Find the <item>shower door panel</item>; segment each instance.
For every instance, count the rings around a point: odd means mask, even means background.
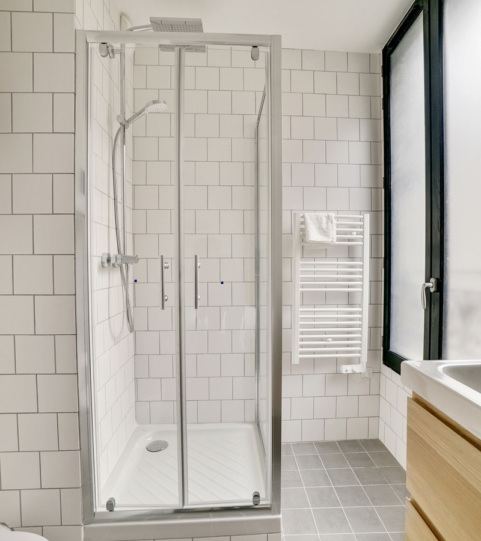
[[[168,106],[164,112],[145,115],[133,125],[134,249],[141,261],[134,269],[135,288],[136,356],[136,419],[146,444],[143,448],[142,469],[137,478],[131,480],[131,485],[142,484],[142,490],[138,489],[144,505],[171,508],[182,507],[182,468],[180,436],[181,426],[179,412],[179,377],[178,372],[180,360],[179,337],[179,252],[177,180],[176,133],[176,73],[174,53],[162,51],[158,46],[151,47],[136,45],[134,63],[133,99],[136,110],[151,100],[164,100]],[[148,444],[159,440],[168,442],[168,447],[161,451],[149,451]]]
[[[184,167],[183,184],[185,244],[185,314],[186,374],[185,388],[187,427],[187,504],[193,506],[252,505],[254,492],[265,497],[264,467],[256,415],[256,304],[255,271],[256,247],[255,128],[259,101],[265,82],[264,56],[257,64],[250,59],[250,48],[209,46],[205,53],[185,52],[186,91],[184,123]]]

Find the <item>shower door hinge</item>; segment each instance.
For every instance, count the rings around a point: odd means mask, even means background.
[[[106,510],[110,512],[112,512],[115,510],[116,502],[115,498],[112,497],[108,499],[106,503]]]
[[[252,501],[254,506],[258,506],[260,503],[260,494],[258,491],[254,491],[252,497]]]

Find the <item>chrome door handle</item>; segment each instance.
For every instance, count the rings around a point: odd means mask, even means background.
[[[199,275],[200,264],[198,255],[195,255],[194,260],[195,269],[194,270],[195,275],[194,278],[194,294],[195,298],[194,301],[195,309],[197,310],[199,306],[200,295],[199,294],[199,285],[198,281]]]
[[[165,293],[165,289],[164,270],[166,270],[170,268],[169,262],[165,261],[164,263],[164,257],[162,254],[160,257],[160,268],[161,278],[160,285],[161,305],[161,309],[164,310],[165,308],[165,302],[168,301],[168,297]]]
[[[430,289],[430,292],[433,293],[438,291],[438,280],[435,278],[431,278],[429,282],[426,282],[422,284],[421,291],[421,301],[422,309],[425,310],[427,306],[426,289]]]

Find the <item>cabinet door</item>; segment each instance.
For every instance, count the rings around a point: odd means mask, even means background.
[[[412,500],[434,526],[442,539],[470,541],[479,541],[481,529],[481,456],[480,450],[435,415],[410,398],[408,405],[407,488],[411,494]]]
[[[405,541],[437,541],[438,539],[423,519],[411,502],[411,500],[408,500],[406,506],[406,524]]]

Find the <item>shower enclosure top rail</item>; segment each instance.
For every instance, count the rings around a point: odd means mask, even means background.
[[[155,46],[160,44],[164,44],[177,46],[194,45],[215,45],[273,47],[280,37],[274,36],[243,34],[211,34],[180,32],[171,33],[167,32],[134,32],[130,31],[118,32],[92,31],[86,31],[85,36],[87,43],[101,43],[106,41],[106,36],[116,43],[122,43],[126,45],[150,45]]]

